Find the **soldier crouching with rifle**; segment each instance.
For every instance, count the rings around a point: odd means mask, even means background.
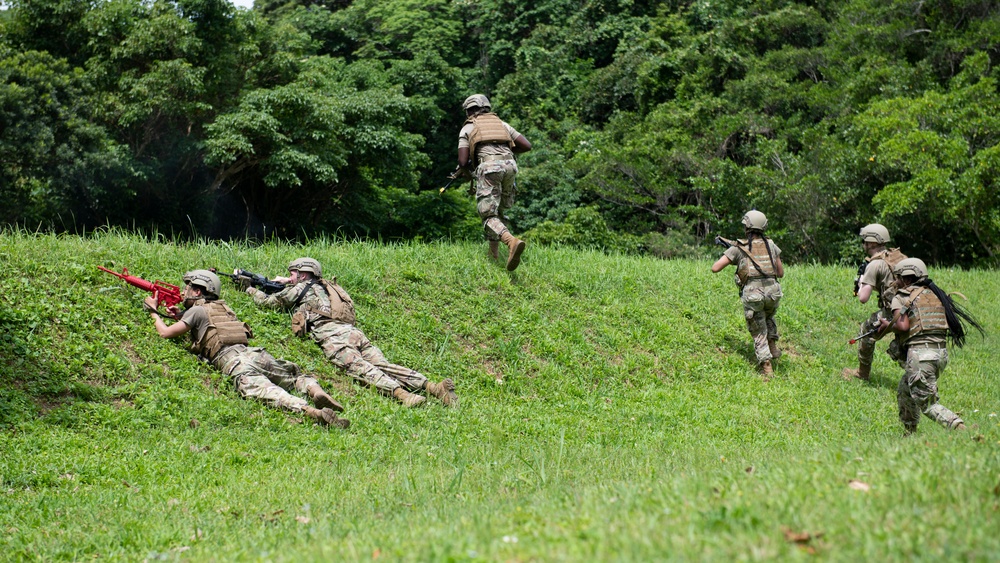
[[[280,282],[288,282],[287,288],[270,296],[252,286],[245,289],[258,305],[268,308],[284,310],[292,313],[292,330],[295,335],[301,337],[308,335],[318,344],[328,359],[361,383],[375,387],[384,394],[391,396],[407,407],[414,407],[423,403],[426,398],[413,392],[423,390],[436,397],[448,406],[458,406],[458,400],[453,381],[449,378],[435,384],[415,370],[390,363],[379,349],[354,325],[356,318],[352,299],[343,288],[336,284],[336,277],[332,281],[323,278],[321,265],[315,259],[304,257],[292,261],[288,267],[291,278],[274,278]]]
[[[751,210],[743,216],[742,223],[745,228],[745,240],[730,241],[717,238],[727,248],[723,256],[714,263],[711,269],[713,273],[718,273],[731,263],[737,266],[736,280],[744,310],[747,327],[754,340],[755,354],[761,371],[766,381],[773,373],[772,361],[782,356],[777,346],[779,335],[774,316],[778,308],[782,293],[778,279],[784,275],[779,248],[763,234],[767,224],[767,217],[759,211]]]
[[[303,414],[321,424],[347,428],[350,421],[337,417],[336,412],[344,408],[325,393],[314,378],[300,374],[298,366],[291,362],[274,358],[264,348],[248,347],[248,340],[252,335],[249,326],[240,321],[224,301],[218,299],[221,284],[217,274],[207,270],[193,270],[184,274],[183,303],[185,307],[176,323],[166,325],[157,310],[157,301],[153,295],[144,299],[144,306],[154,320],[157,333],[164,338],[175,338],[190,332],[192,342],[189,350],[231,378],[241,397],[253,397],[273,407]],[[305,399],[290,394],[285,389],[294,389],[312,398],[317,408],[310,406]]]
[[[900,336],[905,358],[905,371],[897,389],[899,416],[907,434],[915,433],[921,413],[949,429],[966,429],[961,418],[938,402],[937,381],[949,361],[946,344],[949,337],[955,346],[964,347],[967,323],[984,334],[982,326],[929,279],[926,266],[921,259],[907,258],[897,263],[893,269],[899,288],[891,302],[893,320],[882,319],[881,324],[883,330],[890,327]]]

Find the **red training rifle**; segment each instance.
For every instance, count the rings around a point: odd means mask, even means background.
[[[159,280],[151,282],[140,277],[129,275],[127,268],[123,268],[121,273],[119,273],[101,266],[97,266],[98,269],[111,274],[123,280],[132,286],[151,293],[156,300],[158,308],[161,304],[168,309],[175,306],[183,301],[179,286],[168,284]]]

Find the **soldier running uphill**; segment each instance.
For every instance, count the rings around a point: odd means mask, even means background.
[[[782,355],[777,346],[779,335],[774,316],[778,308],[782,293],[778,279],[784,275],[779,248],[764,234],[767,224],[767,217],[758,210],[751,210],[742,217],[746,239],[737,239],[711,267],[712,273],[718,273],[731,263],[736,265],[736,283],[739,289],[747,327],[753,339],[756,358],[761,372],[766,380],[773,374],[772,362]]]
[[[226,303],[219,299],[220,280],[213,272],[206,270],[193,270],[184,274],[183,304],[185,308],[178,322],[167,325],[158,313],[156,297],[150,296],[145,299],[144,306],[154,320],[157,333],[164,338],[175,338],[187,333],[191,334],[190,351],[231,378],[240,396],[256,398],[272,407],[303,414],[321,424],[347,428],[350,421],[338,417],[336,412],[343,411],[343,407],[326,394],[314,378],[301,374],[297,364],[275,358],[263,348],[246,346],[252,334],[248,325],[240,321]],[[316,406],[312,408],[305,399],[292,395],[287,391],[293,389],[307,395]]]
[[[490,101],[483,94],[475,94],[468,97],[463,104],[467,119],[459,134],[458,157],[458,166],[453,177],[474,177],[477,211],[483,222],[485,235],[489,243],[489,256],[494,260],[498,259],[499,241],[508,246],[506,269],[513,272],[518,266],[526,244],[509,233],[504,212],[513,205],[516,193],[516,176],[518,172],[515,154],[531,151],[531,143],[508,124],[492,113]]]
[[[292,330],[299,337],[310,336],[320,347],[330,362],[343,369],[353,378],[395,398],[408,408],[424,403],[425,397],[413,393],[423,389],[449,406],[457,406],[458,400],[453,381],[449,378],[435,384],[415,370],[389,363],[382,352],[354,325],[356,318],[352,299],[343,288],[336,284],[336,277],[332,281],[323,278],[320,263],[312,258],[304,257],[292,261],[288,267],[291,277],[286,279],[289,287],[270,296],[250,286],[246,290],[260,306],[292,312]],[[283,277],[275,280],[286,281]]]
[[[886,245],[890,240],[889,232],[882,224],[870,224],[861,229],[859,234],[864,249],[867,255],[855,283],[855,294],[862,305],[868,302],[873,292],[877,293],[878,310],[861,324],[860,334],[865,335],[858,340],[858,370],[846,369],[844,373],[845,377],[855,377],[866,381],[870,379],[870,374],[876,342],[885,332],[875,330],[880,326],[880,320],[891,318],[890,304],[897,289],[893,269],[900,261],[907,258],[898,248],[887,249]],[[893,359],[902,363],[898,342],[894,341],[889,347],[888,353]]]
[[[949,429],[966,429],[963,420],[956,414],[939,403],[937,381],[949,361],[946,344],[949,337],[955,346],[963,347],[966,335],[966,323],[985,334],[979,322],[957,304],[929,278],[926,266],[922,260],[909,257],[896,264],[893,269],[899,288],[890,305],[894,319],[883,319],[880,324],[884,328],[892,327],[900,337],[905,359],[905,371],[897,389],[899,416],[907,434],[915,433],[921,413]]]

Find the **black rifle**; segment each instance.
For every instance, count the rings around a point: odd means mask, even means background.
[[[450,177],[449,181],[442,187],[439,189],[439,193],[442,193],[447,190],[448,187],[455,181],[456,177]]]
[[[901,316],[906,315],[911,311],[915,298],[907,306],[896,313],[884,330],[879,326],[872,329],[849,340],[849,344],[854,344],[859,340],[874,335],[876,340],[880,340],[884,335],[886,333],[891,330]]]
[[[868,264],[868,260],[862,260],[858,268],[857,275],[854,281],[854,295],[857,296],[860,289],[860,282],[867,268]]]
[[[286,284],[271,280],[262,275],[253,273],[245,270],[238,269],[232,274],[226,274],[232,279],[233,283],[241,287],[252,286],[262,291],[266,294],[274,294],[286,288]]]
[[[734,245],[734,242],[728,239],[726,239],[720,236],[716,236],[714,240],[715,244],[722,246],[725,248],[729,248]]]

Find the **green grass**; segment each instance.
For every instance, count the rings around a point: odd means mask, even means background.
[[[737,560],[780,559],[883,560],[1000,560],[1000,388],[997,381],[1000,278],[995,271],[932,270],[932,277],[947,291],[962,291],[990,334],[956,351],[939,385],[943,404],[962,414],[970,431],[950,433],[924,418],[916,435],[905,439],[896,415],[895,390],[901,371],[878,350],[871,383],[843,380],[839,372],[857,361],[847,341],[872,308],[857,304],[850,292],[853,269],[788,263],[779,323],[788,354],[778,362],[774,380],[764,383],[752,368],[752,351],[729,272],[712,276],[709,261],[665,261],[532,246],[514,275],[485,260],[485,244],[383,245],[320,240],[306,246],[154,243],[114,232],[79,238],[7,232],[0,235],[4,273],[0,281],[0,558],[11,560],[457,560]],[[355,298],[361,327],[391,359],[435,378],[455,377],[463,406],[450,410],[433,401],[414,411],[351,383],[326,361],[314,343],[291,338],[286,315],[254,308],[249,298],[226,285],[223,297],[255,328],[256,343],[316,374],[348,408],[349,431],[329,431],[236,396],[227,381],[177,343],[160,340],[140,308],[141,294],[94,267],[98,264],[175,284],[187,269],[240,267],[273,276],[299,255],[313,255]],[[785,531],[819,535],[801,545],[787,540]],[[868,492],[850,488],[852,479],[870,485]]]

